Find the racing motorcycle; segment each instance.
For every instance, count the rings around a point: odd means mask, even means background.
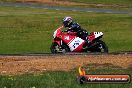
[[[90,40],[91,41],[89,45],[86,40],[84,40],[77,36],[77,34],[73,32],[65,32],[61,31],[62,27],[59,27],[53,34],[53,39],[54,39],[50,48],[51,52],[51,53],[55,54],[56,53],[60,53],[75,52],[95,52],[108,53],[108,48],[106,44],[101,39],[103,35],[103,32],[91,32],[90,35],[87,36]]]

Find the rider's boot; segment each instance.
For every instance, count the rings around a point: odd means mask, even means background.
[[[86,36],[86,41],[88,45],[91,43],[91,40],[87,37]]]

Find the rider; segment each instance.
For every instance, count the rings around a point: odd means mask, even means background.
[[[69,32],[76,32],[78,37],[79,37],[87,41],[88,45],[90,42],[90,41],[87,36],[88,36],[88,32],[86,30],[82,29],[80,25],[74,21],[73,20],[71,17],[68,16],[63,19],[63,24],[65,28],[69,28],[65,31],[67,32],[71,31]]]

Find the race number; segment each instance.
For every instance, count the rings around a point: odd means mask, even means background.
[[[70,50],[73,51],[78,47],[85,41],[81,39],[82,38],[76,37],[69,45]]]

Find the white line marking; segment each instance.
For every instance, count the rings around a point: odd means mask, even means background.
[[[88,12],[94,12],[92,11],[85,11]]]
[[[104,13],[113,13],[108,11],[106,12]]]
[[[55,10],[59,10],[61,9],[57,9]]]
[[[71,10],[74,11],[78,11],[76,10]]]

